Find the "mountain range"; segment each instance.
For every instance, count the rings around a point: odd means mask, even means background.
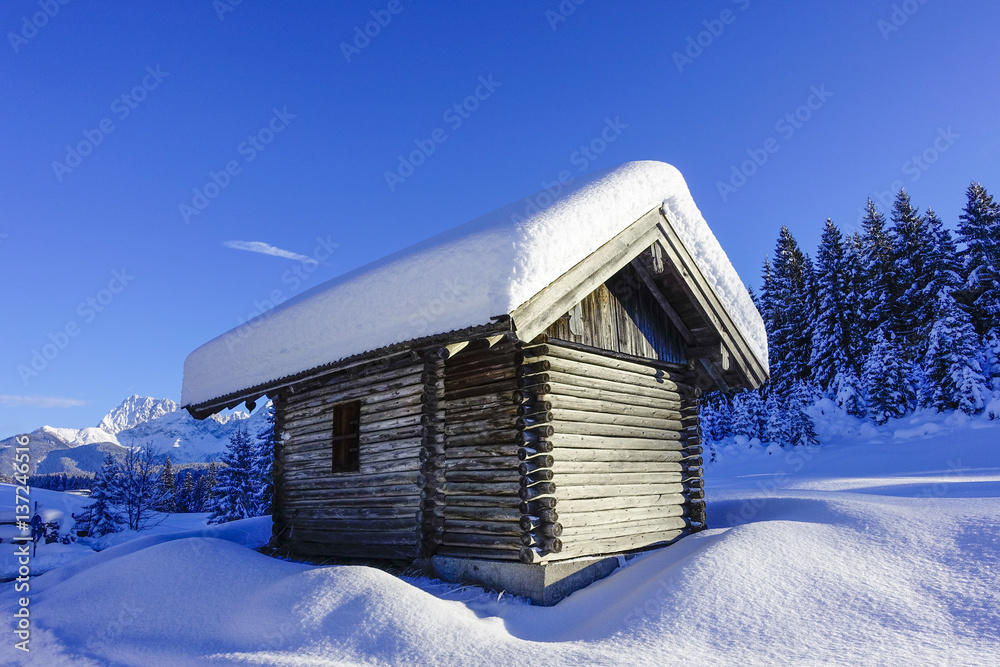
[[[151,448],[159,454],[168,455],[173,463],[205,462],[219,459],[233,433],[242,426],[253,436],[266,427],[266,411],[263,406],[251,414],[239,411],[223,415],[214,415],[204,420],[196,420],[172,400],[132,395],[106,414],[96,427],[72,428],[41,427],[27,434],[28,438],[33,475],[60,473],[75,474],[97,472],[107,452],[119,457],[129,447]],[[0,440],[0,470],[12,471],[16,435]]]

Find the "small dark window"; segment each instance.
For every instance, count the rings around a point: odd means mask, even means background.
[[[333,409],[332,466],[332,472],[351,472],[359,470],[359,436],[360,414],[360,401],[352,401],[352,402],[335,405]]]

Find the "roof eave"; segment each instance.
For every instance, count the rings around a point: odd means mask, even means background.
[[[232,409],[247,401],[253,402],[263,396],[273,397],[282,390],[331,374],[378,362],[389,365],[397,361],[405,361],[408,356],[418,355],[427,349],[478,338],[507,333],[511,331],[510,317],[504,315],[493,318],[494,322],[405,341],[355,355],[205,401],[181,406],[197,419],[204,419],[225,409]]]

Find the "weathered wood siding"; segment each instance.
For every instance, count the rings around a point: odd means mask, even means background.
[[[450,357],[440,349],[390,369],[372,368],[361,374],[336,376],[278,399],[275,469],[274,533],[278,546],[294,554],[336,557],[409,559],[436,554],[540,562],[627,551],[667,542],[704,525],[697,402],[683,366],[634,360],[547,340],[527,347],[507,338],[488,348],[482,341]],[[359,471],[332,473],[332,409],[337,403],[361,400]]]
[[[670,541],[704,526],[704,515],[697,399],[682,366],[672,370],[557,345],[550,340],[546,345],[525,346],[517,396],[523,427],[545,430],[545,435],[520,451],[524,520],[530,536],[520,558],[527,562],[540,562],[627,551]]]
[[[632,356],[680,364],[685,361],[683,339],[667,318],[653,296],[631,266],[627,266],[590,294],[565,316],[548,327],[544,334],[551,338],[568,341]]]
[[[413,558],[420,554],[420,510],[421,452],[428,438],[425,387],[426,378],[424,361],[414,361],[388,370],[371,369],[364,375],[340,373],[304,391],[281,395],[276,410],[279,440],[275,458],[274,533],[278,547],[299,555],[371,558]],[[332,472],[332,406],[350,400],[361,400],[359,464],[358,472]]]
[[[518,560],[521,545],[518,450],[523,443],[523,434],[516,428],[517,413],[513,398],[521,356],[518,346],[508,341],[502,341],[491,348],[464,350],[444,363],[443,406],[445,418],[440,500],[437,506],[441,521],[440,536],[432,551],[436,554],[511,560]]]

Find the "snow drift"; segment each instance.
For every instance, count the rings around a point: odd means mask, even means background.
[[[658,161],[631,162],[575,182],[566,194],[542,209],[537,206],[553,200],[544,192],[515,203],[316,287],[194,350],[185,361],[181,404],[197,404],[358,354],[428,335],[488,324],[492,317],[510,313],[647,212],[660,206],[761,362],[767,365],[767,346],[763,323],[741,280],[697,208],[679,170]]]
[[[42,665],[135,665],[242,664],[293,665],[519,665],[539,661],[554,665],[995,664],[1000,649],[1000,426],[987,420],[924,414],[890,426],[857,431],[858,420],[831,421],[824,447],[733,450],[707,471],[710,529],[635,559],[618,571],[550,608],[532,606],[521,600],[422,578],[399,578],[376,569],[357,566],[316,567],[268,558],[251,550],[269,537],[266,517],[198,530],[142,537],[76,561],[32,580],[32,658]],[[0,626],[10,624],[17,597],[8,582],[0,595]],[[7,642],[0,646],[2,664],[22,664],[26,659]]]

